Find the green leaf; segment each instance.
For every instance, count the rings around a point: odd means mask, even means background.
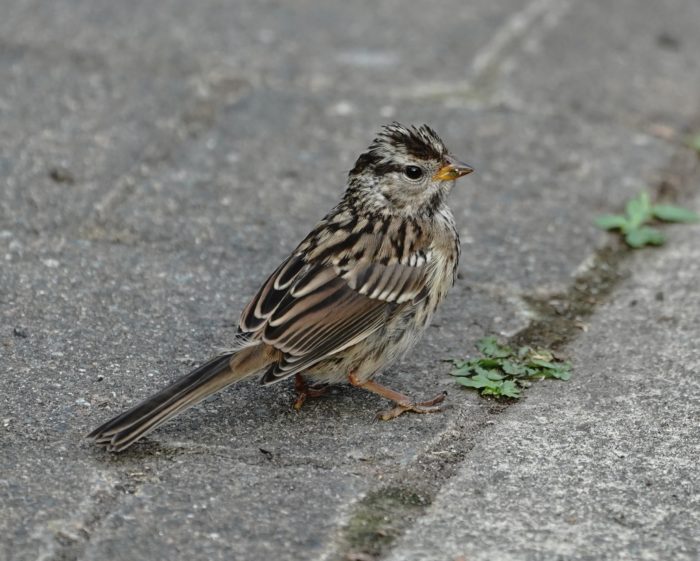
[[[476,359],[475,364],[479,366],[487,369],[501,367],[503,359],[487,358]]]
[[[478,389],[485,388],[492,388],[499,387],[501,383],[497,381],[493,381],[483,374],[479,374],[472,377],[463,377],[458,379],[459,383],[464,386]]]
[[[493,358],[505,358],[511,356],[513,353],[512,349],[499,343],[496,337],[491,336],[484,338],[477,342],[477,346],[478,350],[488,357]]]
[[[568,363],[545,363],[540,365],[540,369],[536,372],[535,376],[542,376],[546,378],[553,378],[567,380],[570,378],[570,373],[571,365]]]
[[[670,222],[680,222],[685,223],[696,222],[700,220],[700,215],[688,209],[672,205],[655,205],[652,210],[654,216],[660,220]]]
[[[498,341],[496,337],[488,337],[479,341],[477,345],[484,356],[463,361],[453,361],[458,383],[469,388],[476,389],[483,396],[519,398],[522,390],[530,385],[530,381],[543,378],[570,379],[571,363],[559,361],[552,351],[540,348],[534,349],[528,346],[518,348],[517,353],[509,347]]]
[[[626,211],[628,218],[626,226],[628,230],[636,229],[644,223],[649,221],[652,216],[651,207],[651,202],[648,193],[642,192],[635,198],[628,200],[626,207]]]
[[[525,365],[521,364],[508,360],[504,360],[501,366],[505,373],[515,377],[518,377],[527,375],[527,369]]]
[[[640,248],[649,245],[661,245],[665,242],[665,238],[661,232],[654,228],[643,226],[626,233],[625,240],[628,245],[634,248]]]
[[[446,362],[451,362],[453,367],[456,368],[460,368],[464,367],[467,363],[468,361],[464,360],[450,359],[441,359]]]
[[[606,230],[617,229],[623,229],[629,224],[626,218],[620,215],[604,215],[596,218],[595,221],[595,225],[599,228]]]
[[[508,397],[515,398],[520,398],[520,390],[514,381],[510,380],[507,380],[502,383],[500,390],[501,395]]]
[[[502,388],[502,382],[499,382],[497,386],[492,387],[484,388],[480,391],[481,395],[491,395],[497,397],[501,397],[502,393],[501,386]]]
[[[615,215],[607,215],[598,217],[595,222],[598,227],[609,230],[614,229],[619,229],[625,237],[625,241],[630,247],[639,248],[649,245],[662,245],[665,241],[663,234],[659,231],[646,225],[655,218],[662,221],[686,223],[700,221],[700,214],[687,209],[673,205],[652,205],[650,196],[647,192],[643,192],[626,203],[626,217]],[[696,148],[700,151],[700,135],[696,135],[695,140],[698,144]]]
[[[550,369],[555,369],[560,368],[560,364],[545,360],[539,359],[532,359],[528,362],[528,366],[536,366],[541,368]]]
[[[449,374],[453,376],[465,376],[469,374],[471,370],[471,369],[468,365],[464,364],[464,365],[459,367],[452,370]]]
[[[551,377],[561,380],[565,381],[569,380],[571,376],[570,367],[566,368],[559,369],[551,370]]]

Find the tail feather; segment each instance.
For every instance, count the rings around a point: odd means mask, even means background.
[[[117,452],[124,450],[174,416],[198,403],[219,390],[259,371],[269,363],[271,358],[261,346],[254,346],[218,356],[173,383],[141,403],[101,425],[87,436],[100,445],[104,445],[108,450]]]

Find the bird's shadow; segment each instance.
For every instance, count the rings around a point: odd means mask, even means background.
[[[351,439],[353,429],[360,425],[371,425],[376,423],[376,413],[387,404],[385,400],[362,390],[341,384],[328,386],[328,392],[319,397],[310,398],[298,412],[292,406],[296,395],[290,382],[265,387],[255,383],[243,383],[216,394],[147,436],[122,452],[112,453],[90,443],[91,454],[97,461],[115,466],[136,464],[153,458],[167,460],[197,450],[230,445],[231,449],[247,448],[261,446],[263,439],[267,442],[285,438],[279,432],[293,431],[298,435],[289,446],[303,448],[306,439],[326,436],[330,423],[336,436]]]

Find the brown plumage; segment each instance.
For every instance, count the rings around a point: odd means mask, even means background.
[[[265,385],[296,375],[299,395],[295,408],[318,391],[308,387],[301,376],[317,384],[347,382],[384,396],[397,404],[380,416],[387,420],[409,410],[421,413],[437,411],[443,395],[420,404],[371,380],[374,376],[416,342],[455,279],[460,250],[458,234],[446,200],[455,179],[473,170],[451,157],[435,132],[427,126],[406,128],[397,123],[384,127],[367,151],[359,157],[348,178],[348,187],[342,201],[315,227],[284,262],[267,279],[241,315],[238,334],[231,350],[211,360],[140,404],[97,428],[88,436],[111,451],[121,451],[164,422],[222,388],[258,373]]]

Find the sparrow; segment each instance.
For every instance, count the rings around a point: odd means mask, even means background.
[[[242,312],[232,348],[217,356],[139,404],[96,428],[88,437],[112,452],[122,451],[165,422],[223,388],[258,374],[263,385],[273,384],[294,376],[298,396],[294,406],[298,410],[307,398],[320,395],[329,384],[344,383],[373,392],[393,402],[394,407],[378,414],[379,419],[389,420],[405,412],[428,413],[439,411],[445,393],[420,403],[373,380],[377,374],[415,345],[456,279],[461,242],[447,200],[457,178],[473,172],[473,168],[452,156],[434,130],[427,125],[407,127],[395,122],[384,126],[348,174],[346,191],[340,202],[323,218],[262,285]]]

